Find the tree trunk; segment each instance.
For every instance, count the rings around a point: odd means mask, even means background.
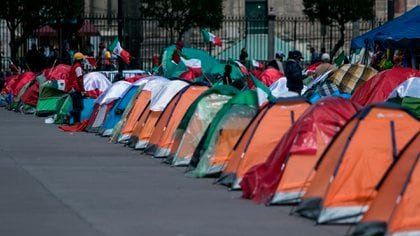
[[[178,32],[178,35],[177,42],[179,42],[183,41],[183,36],[185,31],[182,31]]]
[[[340,23],[339,30],[340,28],[340,38],[335,45],[331,53],[330,57],[333,58],[340,48],[344,45],[345,29],[345,23]]]
[[[16,63],[18,48],[19,50],[19,46],[17,46],[16,37],[16,33],[15,35],[16,29],[14,28],[9,28],[10,36],[10,42],[9,44],[11,52],[11,60],[15,63]]]
[[[169,37],[170,35],[170,44],[174,44],[174,29],[172,28],[169,29],[169,35],[170,33]]]

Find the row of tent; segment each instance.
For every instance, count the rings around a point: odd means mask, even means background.
[[[186,175],[194,177],[217,177],[216,182],[235,190],[242,190],[244,197],[266,205],[285,204],[298,204],[294,212],[322,223],[359,223],[354,233],[361,235],[370,235],[374,232],[420,232],[420,222],[415,205],[420,203],[416,196],[418,169],[416,159],[419,155],[418,136],[420,129],[419,121],[420,71],[403,68],[396,68],[378,73],[370,68],[358,65],[344,65],[315,80],[305,88],[306,97],[292,96],[285,85],[286,78],[280,78],[269,86],[269,93],[277,98],[261,103],[269,94],[261,92],[261,88],[240,90],[228,85],[211,85],[203,82],[157,76],[139,76],[129,81],[119,81],[111,84],[92,99],[92,106],[85,106],[85,120],[82,126],[59,126],[68,131],[82,130],[106,136],[113,143],[120,143],[154,157],[164,159],[169,165],[186,167]],[[19,89],[9,83],[7,90],[20,93]],[[389,194],[399,201],[388,199]],[[388,218],[382,216],[387,209]],[[56,113],[55,123],[60,123]],[[412,222],[407,226],[400,222]],[[402,165],[406,168],[394,169]]]

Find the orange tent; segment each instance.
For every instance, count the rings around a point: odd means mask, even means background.
[[[177,126],[181,120],[189,106],[195,101],[195,99],[208,89],[208,86],[198,85],[193,84],[183,90],[175,97],[172,100],[168,105],[159,119],[152,134],[150,138],[149,143],[146,149],[146,153],[153,155],[155,157],[167,157],[174,142],[174,134]]]
[[[276,103],[272,103],[265,106],[261,110],[248,126],[238,142],[236,143],[232,152],[229,156],[222,174],[218,181],[220,183],[228,186],[234,189],[238,189],[243,176],[250,168],[257,164],[265,162],[271,152],[275,147],[283,135],[310,105],[305,99],[299,98],[286,98],[284,99],[279,99]]]
[[[152,91],[154,91],[153,94],[159,91],[159,90],[164,84],[169,82],[169,80],[163,77],[155,76],[151,76],[142,80],[147,83],[141,88],[141,92],[137,94],[137,96],[135,99],[134,104],[121,130],[121,133],[118,139],[118,142],[123,143],[128,143],[136,127],[139,123],[142,124],[148,116],[143,116],[143,114],[148,114],[150,104],[152,97]],[[143,117],[143,121],[139,119]]]
[[[331,141],[336,134],[346,123],[352,117],[358,112],[359,106],[347,99],[341,97],[331,96],[320,100],[307,109],[280,140],[265,162],[255,166],[248,171],[244,176],[241,185],[243,192],[243,197],[252,199],[257,202],[262,202],[267,204],[280,203],[290,203],[298,201],[305,190],[305,186],[309,183],[310,179],[308,177],[312,169],[324,150],[326,145]]]
[[[139,119],[133,131],[129,142],[129,146],[136,149],[145,149],[151,137],[157,123],[161,115],[172,99],[189,84],[183,80],[173,79],[162,84],[158,87],[152,90],[151,99],[150,103]]]
[[[348,122],[343,130],[336,136],[320,159],[315,168],[315,175],[297,210],[300,215],[316,219],[318,223],[353,223],[359,221],[373,199],[373,195],[375,187],[396,158],[399,152],[420,129],[419,120],[402,107],[385,104],[376,104],[368,107],[359,112],[353,119]]]
[[[173,146],[172,147],[171,152],[166,161],[170,163],[174,166],[184,166],[189,164],[196,148],[211,122],[218,112],[223,106],[226,103],[235,95],[239,93],[239,90],[232,86],[226,85],[216,85],[199,96],[191,105],[186,112],[177,128]]]
[[[399,156],[398,161],[394,163],[376,189],[376,196],[369,208],[356,228],[354,235],[386,235],[387,231],[391,235],[398,233],[404,232],[410,235],[420,234],[420,218],[418,212],[418,207],[420,203],[419,193],[420,187],[420,132],[410,141],[406,146]]]
[[[127,142],[130,138],[141,116],[146,110],[146,109],[149,105],[150,102],[151,92],[146,90],[142,90],[138,95],[135,100],[135,103],[131,110],[126,122],[121,131],[120,138],[119,136],[118,142],[123,143]]]

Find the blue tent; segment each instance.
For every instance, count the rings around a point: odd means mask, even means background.
[[[397,48],[404,48],[408,49],[413,48],[420,48],[420,6],[417,6],[412,9],[406,13],[364,34],[359,36],[352,39],[351,46],[354,49],[362,48],[366,46],[366,41],[370,46],[376,40],[383,42],[386,47]]]
[[[129,89],[127,89],[125,93],[116,101],[111,109],[108,114],[103,124],[98,133],[102,135],[103,136],[110,136],[112,133],[114,126],[119,122],[122,117],[123,112],[126,108],[134,96],[137,92],[139,88],[140,87],[136,85],[132,85]]]

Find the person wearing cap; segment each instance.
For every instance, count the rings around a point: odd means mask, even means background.
[[[289,53],[289,57],[285,65],[285,75],[287,79],[287,83],[286,84],[289,90],[297,93],[300,95],[303,88],[303,78],[302,69],[299,63],[303,58],[303,57],[300,51],[293,51]]]
[[[284,71],[283,60],[285,56],[285,54],[281,51],[277,51],[275,55],[275,59],[271,61],[268,63],[268,67],[270,67],[274,68],[278,70],[284,75]]]
[[[83,96],[85,92],[84,88],[82,62],[86,58],[83,54],[79,52],[74,54],[74,61],[69,73],[69,93],[72,100],[73,108],[71,112],[70,111],[70,116],[73,117],[73,121],[75,124],[80,123],[81,113],[84,107],[83,104]]]
[[[322,75],[326,72],[331,70],[335,68],[335,66],[330,63],[330,55],[327,53],[323,53],[321,56],[321,60],[322,62],[316,69],[314,73],[314,78],[316,78]]]

